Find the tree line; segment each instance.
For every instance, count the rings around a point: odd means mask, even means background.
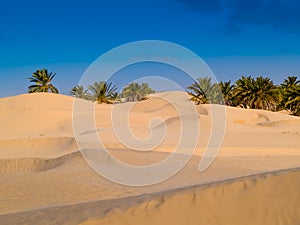
[[[141,83],[133,82],[129,84],[124,88],[120,94],[117,91],[117,87],[112,82],[100,81],[99,82],[95,82],[87,87],[87,90],[81,85],[77,85],[71,89],[69,93],[72,97],[81,98],[86,100],[95,101],[100,104],[103,103],[111,104],[117,102],[121,102],[121,98],[126,102],[146,100],[147,95],[156,92],[146,83]],[[45,69],[41,69],[43,70],[38,70],[31,75],[33,76],[28,78],[30,82],[35,84],[28,86],[28,93],[42,92],[46,92],[59,93],[58,89],[52,84],[53,79],[56,74],[54,74]]]
[[[288,76],[280,85],[275,85],[273,81],[270,78],[261,76],[254,78],[250,76],[247,77],[243,76],[232,84],[231,81],[215,83],[212,82],[210,77],[199,78],[192,85],[188,87],[191,98],[197,104],[209,103],[214,104],[224,104],[230,106],[238,106],[243,108],[260,109],[275,111],[285,110],[289,111],[293,115],[300,115],[300,82],[296,76]]]
[[[254,78],[250,76],[243,76],[234,83],[230,81],[216,83],[212,81],[210,77],[202,77],[197,79],[194,83],[187,87],[188,91],[187,93],[191,96],[191,100],[198,104],[223,104],[229,106],[235,106],[245,108],[270,110],[273,111],[287,110],[293,115],[300,115],[300,80],[295,76],[290,76],[283,80],[282,84],[276,85],[270,78],[261,76]],[[80,85],[73,87],[70,92],[71,96],[101,103],[107,103],[109,104],[123,100],[127,102],[130,101],[140,101],[146,99],[147,95],[155,92],[146,82],[141,84],[134,82],[128,84],[118,95],[117,87],[110,82],[100,81],[90,85],[86,89]],[[51,83],[56,74],[50,73],[45,69],[35,71],[29,79],[33,84],[28,87],[28,93],[41,92],[47,92],[58,93],[58,89]]]

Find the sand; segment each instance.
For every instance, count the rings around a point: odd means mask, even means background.
[[[174,149],[180,136],[180,121],[184,117],[188,129],[199,123],[200,129],[195,151],[191,159],[181,171],[171,178],[161,183],[142,187],[133,187],[117,184],[107,180],[90,168],[78,150],[73,131],[72,120],[73,98],[61,95],[40,93],[23,95],[0,99],[0,224],[7,224],[227,224],[300,224],[300,141],[300,118],[281,113],[210,105],[195,106],[196,115],[185,109],[180,116],[175,108],[186,109],[189,104],[188,96],[181,92],[156,93],[146,101],[113,105],[95,105],[95,129],[85,131],[81,134],[83,138],[97,133],[112,156],[130,164],[141,166],[150,165],[167,158]],[[212,110],[220,108],[225,112],[226,127],[224,138],[218,156],[211,166],[204,172],[199,172],[198,167],[210,138]],[[133,107],[128,117],[131,130],[136,137],[142,139],[149,138],[144,146],[155,147],[154,151],[144,152],[132,151],[116,137],[111,121],[111,111],[117,112],[116,124],[121,131],[126,131],[123,120],[127,117],[126,110]],[[161,133],[166,127],[166,135],[160,145],[154,145],[161,135],[155,136],[155,132]],[[163,99],[176,99],[173,105]],[[217,127],[215,135],[223,130]],[[155,117],[160,117],[160,120],[150,121]],[[183,151],[190,148],[188,142]],[[130,140],[127,145],[137,144]],[[189,134],[191,144],[193,133]],[[95,142],[86,144],[94,146]],[[85,112],[81,111],[84,119]],[[87,148],[86,152],[92,151]]]

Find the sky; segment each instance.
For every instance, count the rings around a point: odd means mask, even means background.
[[[213,72],[217,80],[230,80],[234,81],[243,75],[256,77],[261,75],[270,77],[275,83],[279,83],[288,76],[293,75],[300,76],[300,0],[254,0],[250,1],[232,0],[119,0],[102,1],[98,0],[53,0],[49,1],[35,0],[12,0],[1,2],[0,12],[0,97],[10,96],[25,93],[29,84],[27,79],[35,70],[45,68],[57,74],[53,81],[62,94],[67,94],[72,87],[78,84],[86,69],[100,56],[112,49],[130,42],[145,40],[161,40],[176,43],[192,51],[204,60]],[[176,80],[177,74],[171,69],[167,78]],[[129,69],[130,73],[123,74],[130,77],[134,72]],[[146,65],[143,70],[150,71],[150,66]]]

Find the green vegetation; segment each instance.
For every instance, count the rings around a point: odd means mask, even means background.
[[[92,85],[89,85],[88,88],[91,92],[93,94],[89,96],[92,96],[90,97],[92,101],[98,101],[96,102],[100,104],[103,103],[112,104],[116,100],[118,96],[116,91],[117,89],[117,87],[110,82],[110,83],[105,82],[103,81],[99,81],[101,82],[96,82]]]
[[[199,78],[192,84],[188,88],[188,93],[191,97],[190,99],[197,104],[221,104],[246,108],[270,110],[272,111],[287,110],[290,114],[300,116],[300,80],[295,76],[289,76],[279,85],[275,85],[270,78],[260,76],[256,78],[243,76],[232,85],[231,81],[217,83],[212,82],[211,77],[203,77]],[[87,89],[80,85],[73,87],[69,93],[74,97],[97,102],[99,104],[104,103],[111,104],[124,98],[126,102],[135,101],[139,101],[147,99],[148,94],[154,93],[154,90],[146,83],[141,83],[133,82],[127,85],[118,96],[117,87],[110,82],[100,81],[88,86]],[[28,79],[33,84],[28,87],[28,93],[45,92],[59,93],[58,89],[51,83],[56,74],[44,69],[35,71]]]
[[[125,98],[125,101],[128,102],[139,101],[144,100],[146,99],[146,95],[149,94],[154,93],[154,90],[150,88],[148,84],[146,83],[144,83],[140,84],[136,82],[133,82],[129,84],[121,91],[120,97]]]
[[[279,85],[275,85],[269,78],[260,76],[256,78],[242,76],[242,77],[235,82],[235,84],[231,84],[231,81],[216,83],[212,83],[210,77],[199,78],[190,86],[187,88],[190,90],[191,100],[198,104],[204,104],[209,103],[216,104],[223,104],[231,106],[237,106],[245,108],[260,109],[275,111],[282,110],[288,110],[293,115],[300,115],[300,81],[294,76],[289,77],[283,81],[283,83]]]
[[[191,92],[187,92],[192,96],[191,100],[195,101],[198,104],[204,104],[208,103],[215,104],[221,104],[222,102],[222,93],[220,88],[218,84],[212,82],[210,77],[205,77],[203,78],[198,78],[196,82],[195,82],[190,86],[187,88],[191,90]]]
[[[247,108],[257,109],[274,110],[276,109],[276,103],[275,96],[276,88],[272,81],[268,78],[265,78],[261,76],[255,79],[250,76],[246,77],[242,76],[242,78],[238,79],[236,82],[235,88],[233,90],[233,96],[240,106]]]
[[[223,104],[230,106],[234,105],[233,98],[233,90],[235,86],[231,84],[231,81],[223,82],[221,81],[219,84],[222,94],[223,100]]]
[[[294,76],[290,76],[286,79],[285,79],[283,83],[281,84],[279,94],[280,92],[280,100],[279,102],[281,107],[284,108],[290,112],[291,114],[300,116],[300,81]]]
[[[52,81],[56,74],[50,73],[45,69],[41,69],[43,70],[38,70],[31,75],[33,76],[28,78],[30,82],[34,83],[34,84],[28,87],[28,93],[45,92],[59,93],[58,89],[54,86],[53,87]]]
[[[73,87],[69,93],[72,96],[78,98],[87,99],[89,98],[87,90],[86,91],[82,85],[78,85],[74,87]]]
[[[131,101],[140,101],[146,99],[146,95],[154,92],[154,90],[150,88],[148,84],[146,83],[139,84],[134,82],[129,84],[125,87],[119,96],[117,92],[117,87],[111,83],[100,81],[101,82],[96,82],[92,85],[89,85],[86,91],[83,86],[79,85],[76,86],[71,89],[70,94],[71,96],[84,99],[86,100],[95,101],[100,104],[103,103],[111,104],[116,102],[121,101],[121,97],[124,98],[126,102]]]

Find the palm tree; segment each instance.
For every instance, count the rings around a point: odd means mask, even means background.
[[[276,102],[275,97],[276,87],[273,83],[269,78],[265,78],[261,76],[255,79],[250,76],[246,77],[242,76],[243,77],[236,81],[236,86],[234,90],[234,96],[242,106],[249,108],[259,109],[274,110],[276,109]]]
[[[223,96],[224,102],[222,102],[226,105],[231,106],[234,104],[233,93],[234,85],[231,84],[231,81],[224,82],[222,81],[219,83],[221,91]]]
[[[193,101],[197,103],[195,104],[204,104],[208,103],[208,100],[206,96],[206,92],[210,87],[211,89],[211,78],[206,77],[204,78],[198,78],[196,82],[195,82],[190,86],[187,88],[191,90],[192,91],[187,93],[192,96],[191,99]]]
[[[146,99],[146,95],[150,93],[153,93],[153,91],[149,86],[148,84],[144,83],[141,86],[140,84],[136,82],[133,82],[129,84],[122,90],[121,96],[124,97],[126,102],[137,101],[145,100]]]
[[[252,79],[250,75],[249,77],[242,76],[241,78],[236,81],[235,88],[233,92],[233,96],[234,96],[238,103],[241,107],[246,108],[250,107],[249,104],[248,104],[251,93],[251,83],[253,83],[253,77]]]
[[[279,103],[281,107],[289,111],[291,114],[296,115],[300,115],[300,82],[296,76],[289,76],[288,78],[283,81],[279,88],[279,95],[280,99]]]
[[[114,92],[111,94],[111,98],[112,102],[116,103],[114,102],[120,102],[121,101],[120,98],[120,94],[119,96],[118,92]]]
[[[33,76],[28,78],[30,82],[34,83],[34,84],[28,87],[28,93],[42,92],[46,92],[59,93],[58,89],[51,83],[56,74],[51,72],[52,73],[47,73],[49,72],[45,69],[41,69],[43,70],[38,70],[31,75]]]
[[[104,103],[112,104],[116,99],[117,95],[116,94],[116,89],[117,89],[115,85],[113,85],[113,87],[111,82],[109,83],[102,81],[98,82],[96,82],[92,85],[89,85],[88,88],[92,93],[91,99],[94,101],[97,101],[99,104]]]
[[[277,93],[278,109],[282,109],[287,110],[293,114],[292,112],[295,105],[295,100],[294,101],[290,101],[294,99],[295,99],[295,94],[297,92],[297,88],[300,84],[299,85],[300,81],[299,81],[296,76],[290,76],[286,78],[281,85],[277,86]]]
[[[143,91],[143,93],[147,94],[151,94],[156,92],[150,87],[148,83],[141,83],[141,87]]]
[[[298,80],[297,76],[288,76],[287,79],[284,80],[282,84],[282,87],[287,88],[295,88],[300,82],[300,80]]]
[[[298,85],[293,89],[288,89],[286,95],[287,93],[288,98],[287,102],[285,104],[286,109],[287,109],[292,113],[290,114],[300,116],[300,85]]]
[[[217,104],[222,102],[222,95],[221,90],[218,84],[214,83],[211,82],[211,78],[209,77],[206,77],[202,78],[198,78],[197,81],[192,84],[192,85],[187,88],[191,90],[192,91],[187,93],[192,96],[191,99],[193,101],[197,103],[195,104],[205,104],[210,103]]]
[[[86,91],[82,85],[75,85],[77,86],[73,87],[69,93],[72,96],[78,98],[87,99],[88,97],[87,89]]]
[[[212,86],[211,90],[209,91],[207,95],[208,97],[209,103],[214,104],[224,104],[224,101],[221,89],[218,83],[214,83]]]

